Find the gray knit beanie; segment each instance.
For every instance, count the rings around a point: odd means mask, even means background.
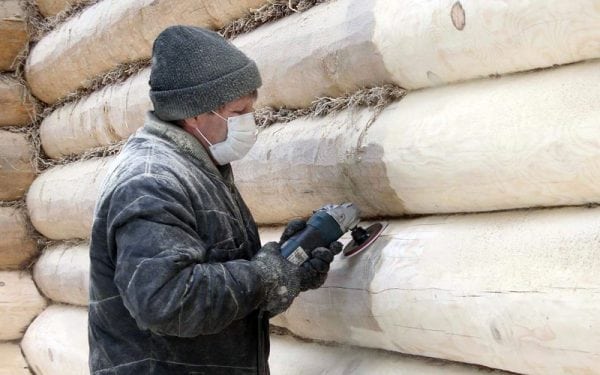
[[[192,117],[213,110],[226,103],[237,99],[252,92],[261,86],[261,78],[256,64],[241,51],[217,33],[206,29],[188,26],[171,26],[160,33],[154,42],[150,80],[150,97],[154,106],[155,114],[164,121],[173,121]]]

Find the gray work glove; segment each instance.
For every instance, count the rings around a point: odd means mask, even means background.
[[[326,280],[330,265],[336,255],[342,251],[342,244],[337,241],[330,244],[328,248],[320,247],[313,250],[309,255],[309,259],[301,265],[301,272],[300,291],[306,291],[312,289],[316,289],[322,286]],[[288,223],[284,231],[281,236],[279,244],[281,245],[286,241],[297,233],[303,230],[306,226],[306,222],[301,219],[294,219]]]
[[[271,317],[276,315],[286,310],[292,303],[294,299],[300,292],[300,267],[286,260],[280,253],[280,245],[276,242],[269,242],[263,246],[251,260],[263,282],[266,292],[265,303],[261,306],[261,310],[268,311]]]
[[[322,286],[326,280],[330,265],[334,258],[334,256],[341,252],[342,248],[342,244],[336,240],[335,242],[331,243],[328,248],[322,247],[314,249],[310,255],[310,258],[301,265],[301,275],[300,290],[304,291],[312,289],[316,289]]]

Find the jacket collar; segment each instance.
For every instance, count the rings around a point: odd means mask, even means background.
[[[144,127],[144,130],[151,134],[167,141],[175,145],[177,149],[191,156],[200,161],[203,167],[212,173],[222,177],[228,183],[233,183],[233,176],[230,164],[223,166],[218,166],[213,162],[205,148],[202,145],[195,137],[180,127],[160,119],[151,111],[147,111]]]

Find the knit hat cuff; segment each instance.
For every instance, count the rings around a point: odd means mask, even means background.
[[[217,79],[194,86],[185,88],[161,91],[150,91],[150,95],[154,108],[154,114],[164,121],[180,120],[193,117],[216,109],[222,105],[240,98],[259,88],[262,83],[258,69],[254,61],[250,60],[245,66]]]

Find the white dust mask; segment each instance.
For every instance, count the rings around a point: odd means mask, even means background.
[[[248,113],[243,115],[231,117],[226,119],[212,110],[213,113],[227,122],[227,136],[225,140],[219,143],[213,144],[197,129],[195,129],[202,138],[210,145],[209,152],[218,165],[225,165],[233,161],[241,159],[246,155],[255,143],[257,135],[257,129],[253,113]]]

